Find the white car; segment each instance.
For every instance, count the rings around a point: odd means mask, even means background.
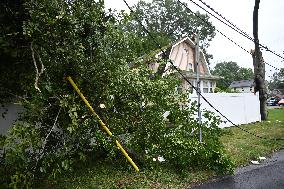
[[[281,99],[278,103],[279,106],[284,106],[284,99]]]

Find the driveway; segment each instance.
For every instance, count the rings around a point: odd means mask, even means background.
[[[209,181],[198,186],[193,187],[190,189],[284,189],[284,150],[281,151],[274,153],[272,157],[264,161],[259,165],[251,165],[246,167],[240,168],[236,170],[234,176],[228,176],[214,180]]]

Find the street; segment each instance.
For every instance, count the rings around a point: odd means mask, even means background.
[[[258,165],[250,165],[236,170],[234,176],[227,176],[217,179],[209,181],[198,186],[193,187],[190,189],[269,189],[267,188],[274,189],[284,189],[284,150],[274,153],[271,158],[265,160]]]

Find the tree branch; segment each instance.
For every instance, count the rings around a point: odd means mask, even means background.
[[[43,74],[44,70],[45,69],[42,61],[38,53],[36,53],[33,47],[33,41],[30,46],[30,50],[31,48],[33,62],[35,67],[36,75],[34,86],[40,93],[41,91],[38,86],[39,79],[42,74]],[[36,56],[35,58],[35,53],[37,54],[39,61],[41,64],[41,68],[40,73],[37,65]]]

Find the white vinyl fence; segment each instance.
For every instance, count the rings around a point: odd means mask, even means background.
[[[23,112],[24,108],[20,105],[11,103],[12,104],[6,104],[2,106],[0,106],[0,135],[6,135],[8,130],[18,117],[19,115],[19,113]],[[5,111],[6,112],[5,117],[2,117],[2,115]]]
[[[217,109],[222,113],[235,124],[248,124],[246,123],[256,122],[261,120],[260,116],[258,94],[256,96],[252,93],[203,93],[203,96]],[[3,113],[5,109],[9,109],[8,110],[7,114],[4,119],[0,114],[0,128],[0,134],[5,135],[8,129],[11,125],[17,118],[19,113],[23,111],[23,107],[19,105],[13,104],[7,104],[4,108],[0,106],[0,113],[1,115]],[[215,112],[205,101],[201,97],[201,109],[206,109]],[[228,122],[225,122],[220,125],[221,128],[232,126],[232,124]],[[197,94],[192,94],[188,97],[192,100],[197,100]],[[222,120],[226,121],[223,117]],[[217,112],[216,115],[220,115]]]
[[[254,122],[261,121],[260,113],[259,109],[260,109],[259,97],[257,92],[256,96],[254,93],[203,93],[202,95],[218,110],[230,120],[235,124],[239,125],[241,124],[245,124]],[[225,119],[204,101],[201,96],[201,110],[205,109],[214,112],[222,118],[225,122],[221,123],[220,128],[229,127],[233,125]],[[192,101],[197,100],[197,94],[190,94],[189,97]]]

